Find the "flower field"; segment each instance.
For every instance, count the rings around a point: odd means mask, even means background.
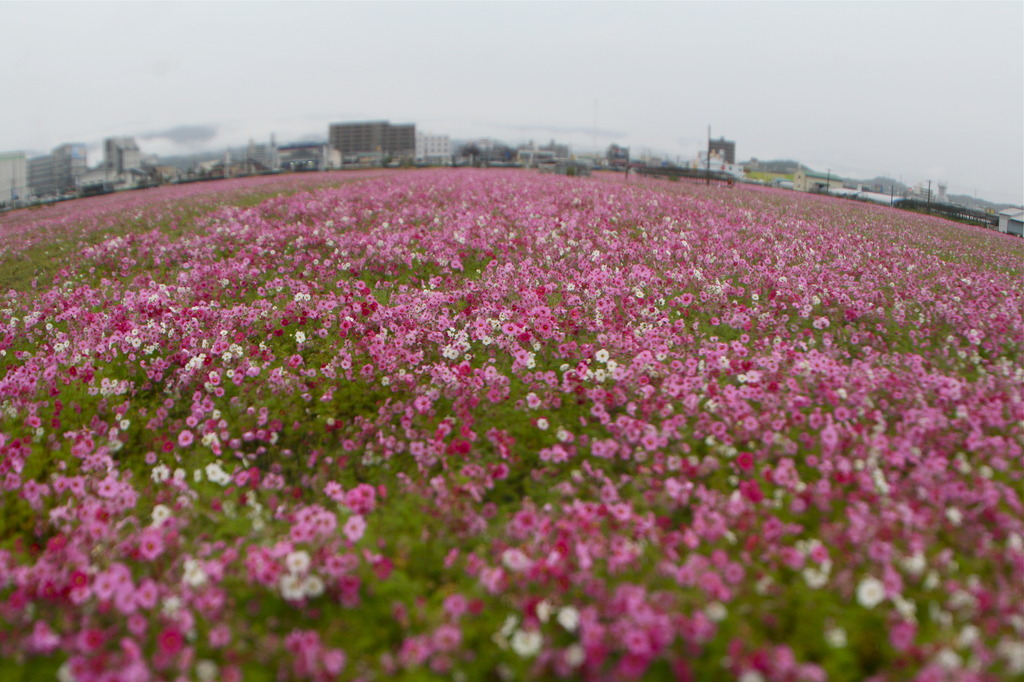
[[[915,214],[788,192],[606,177],[575,179],[512,171],[456,170],[261,178],[112,195],[0,218],[0,679],[121,680],[786,680],[1000,680],[1024,677],[1024,319],[1024,241]]]

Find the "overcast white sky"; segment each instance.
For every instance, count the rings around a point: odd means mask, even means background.
[[[329,122],[372,118],[415,123],[418,130],[463,138],[487,136],[509,142],[556,139],[584,152],[614,143],[688,160],[706,145],[707,128],[736,142],[738,160],[792,158],[819,169],[862,179],[885,173],[907,183],[949,181],[949,191],[1018,204],[1024,197],[1024,3],[1020,2],[665,2],[655,3],[543,2],[224,2],[0,2],[0,149],[43,153],[64,142],[88,142],[91,164],[100,161],[99,144],[106,135],[136,135],[144,153],[171,154],[267,140],[273,131],[279,143],[326,135]]]

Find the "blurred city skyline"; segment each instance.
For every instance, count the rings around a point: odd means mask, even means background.
[[[92,165],[105,136],[135,135],[144,152],[163,156],[217,150],[275,136],[279,142],[326,138],[329,123],[373,119],[415,123],[418,131],[446,134],[457,140],[488,137],[512,143],[555,139],[580,151],[603,150],[613,143],[673,160],[691,158],[706,147],[707,132],[736,141],[738,158],[789,159],[843,176],[866,178],[884,174],[907,183],[947,181],[950,193],[973,194],[995,201],[1021,203],[1024,184],[1024,3],[594,3],[4,3],[0,4],[0,58],[6,66],[5,103],[0,109],[0,151],[43,153],[66,141],[89,144]]]

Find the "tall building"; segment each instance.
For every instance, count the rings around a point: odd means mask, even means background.
[[[345,156],[363,154],[378,154],[382,157],[414,158],[416,151],[415,124],[391,124],[387,121],[366,121],[362,122],[334,123],[329,126],[328,137],[330,146]]]
[[[8,207],[25,200],[29,193],[27,178],[27,166],[25,152],[0,152],[0,206]]]
[[[34,158],[28,161],[28,182],[31,193],[38,197],[60,195],[75,191],[78,179],[87,171],[86,145],[77,143],[59,145],[48,155]]]
[[[114,137],[104,140],[104,166],[109,170],[117,174],[125,173],[141,166],[141,153],[133,137]]]
[[[53,158],[51,154],[28,159],[27,164],[28,184],[30,194],[39,197],[43,197],[53,195],[56,191],[53,180]]]
[[[723,139],[722,137],[717,140],[709,140],[708,148],[709,156],[713,155],[717,152],[724,157],[725,162],[729,164],[735,164],[735,150],[736,142]]]

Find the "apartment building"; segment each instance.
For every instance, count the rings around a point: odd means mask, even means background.
[[[79,178],[87,171],[87,145],[77,143],[59,145],[48,155],[33,158],[28,161],[28,183],[31,194],[38,197],[57,196],[75,191]]]
[[[385,157],[411,159],[416,155],[416,136],[414,124],[399,124],[393,125],[387,121],[365,121],[330,124],[328,134],[329,145],[341,153],[343,157],[356,156],[362,154],[379,154],[381,158]]]

